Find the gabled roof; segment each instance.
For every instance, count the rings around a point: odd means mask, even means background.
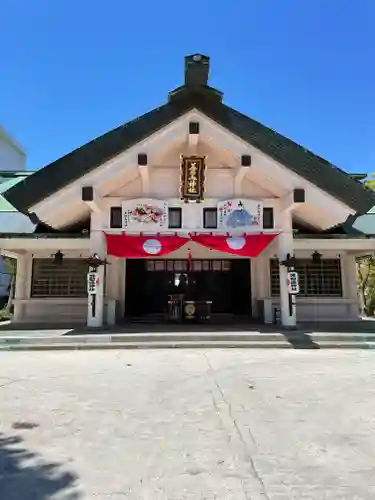
[[[27,212],[29,208],[64,187],[158,131],[192,109],[197,109],[229,131],[299,175],[346,204],[358,213],[366,213],[375,203],[375,194],[350,176],[327,161],[269,128],[231,108],[222,103],[222,93],[206,85],[201,84],[202,75],[198,74],[200,85],[186,84],[172,92],[168,103],[149,112],[140,117],[117,128],[83,146],[36,172],[7,191],[4,195],[8,201],[21,211]]]
[[[17,208],[16,208],[2,195],[7,191],[22,181],[27,177],[33,173],[31,171],[27,172],[8,172],[10,171],[4,172],[0,171],[0,212],[17,212]]]

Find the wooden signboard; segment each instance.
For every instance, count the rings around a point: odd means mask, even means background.
[[[181,155],[181,199],[185,201],[194,201],[199,202],[204,199],[205,183],[205,171],[206,167],[205,162],[205,157],[197,156],[185,156]]]

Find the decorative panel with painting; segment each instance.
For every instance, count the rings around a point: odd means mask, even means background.
[[[256,200],[242,199],[230,199],[218,203],[218,229],[229,231],[234,230],[240,230],[246,232],[255,232],[263,229],[263,207],[262,203]]]
[[[127,200],[122,203],[123,229],[130,231],[145,231],[156,232],[168,229],[168,204],[165,200],[145,199],[134,199],[132,200]]]

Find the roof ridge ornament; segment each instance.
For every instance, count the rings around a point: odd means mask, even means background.
[[[208,84],[208,80],[210,67],[210,58],[202,54],[194,54],[185,57],[185,85],[192,86],[204,86]]]
[[[184,84],[181,86],[169,92],[169,101],[183,99],[208,100],[206,99],[222,102],[223,98],[223,93],[216,89],[208,85],[210,66],[210,57],[199,53],[189,55],[184,57]]]

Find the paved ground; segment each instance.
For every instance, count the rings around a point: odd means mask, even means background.
[[[106,499],[165,500],[205,499],[234,500],[369,500],[375,498],[375,353],[370,351],[195,350],[137,351],[0,352],[0,498],[6,500],[102,500]]]
[[[127,323],[114,326],[105,326],[101,329],[97,330],[88,328],[84,325],[71,327],[54,324],[13,324],[8,321],[4,322],[0,322],[0,340],[5,337],[14,337],[18,338],[39,337],[51,338],[65,336],[69,336],[93,334],[103,335],[134,333],[154,333],[189,332],[194,333],[207,332],[205,333],[230,332],[266,333],[281,332],[285,332],[280,326],[274,325],[265,325],[254,323],[240,323],[224,322],[219,324],[213,323],[203,325],[187,324],[159,324]],[[356,321],[336,322],[320,322],[316,323],[308,322],[302,322],[297,325],[297,332],[309,334],[322,333],[330,333],[375,334],[375,318],[365,318],[362,320]]]

